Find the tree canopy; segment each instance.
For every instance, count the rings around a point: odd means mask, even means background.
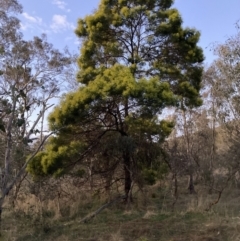
[[[15,0],[4,0],[0,2],[0,151],[1,155],[0,166],[0,223],[2,208],[5,198],[16,184],[16,194],[21,181],[27,176],[26,169],[27,165],[41,148],[48,136],[44,131],[44,116],[46,112],[53,104],[49,102],[60,92],[61,84],[65,79],[64,78],[67,68],[71,66],[73,57],[67,51],[61,52],[54,48],[52,44],[48,43],[46,36],[36,37],[28,41],[24,40],[20,28],[20,22],[16,16],[22,9],[21,5]],[[32,144],[35,140],[35,146]]]
[[[128,198],[133,183],[140,179],[145,168],[157,168],[161,165],[155,163],[159,161],[160,151],[159,144],[170,134],[174,123],[161,119],[161,114],[164,109],[171,106],[180,107],[188,106],[192,107],[201,105],[200,94],[203,54],[201,48],[197,46],[200,34],[197,30],[182,27],[182,18],[176,9],[171,8],[173,0],[102,0],[94,13],[78,20],[78,25],[76,32],[82,43],[80,55],[78,59],[79,70],[77,78],[81,85],[77,91],[67,94],[60,103],[49,116],[49,123],[52,130],[57,131],[57,135],[50,140],[44,151],[38,154],[33,162],[29,165],[28,170],[33,173],[42,175],[53,174],[59,175],[68,171],[76,171],[87,166],[95,173],[106,172],[123,177],[125,194]]]

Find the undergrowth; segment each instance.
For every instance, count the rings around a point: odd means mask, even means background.
[[[143,193],[139,192],[134,195],[134,202],[127,206],[122,202],[115,203],[105,209],[100,213],[86,223],[80,222],[85,216],[97,210],[100,206],[104,204],[104,200],[93,198],[85,199],[65,206],[66,210],[61,210],[61,214],[58,213],[57,208],[48,210],[44,209],[40,213],[30,212],[5,210],[2,223],[2,235],[1,240],[26,241],[40,241],[44,240],[49,241],[68,241],[72,240],[97,241],[190,241],[229,241],[235,241],[240,240],[240,220],[239,216],[240,204],[240,190],[230,188],[226,190],[218,204],[206,211],[207,204],[215,199],[218,194],[205,194],[199,190],[196,195],[190,195],[183,189],[173,207],[174,199],[170,190],[155,185]]]

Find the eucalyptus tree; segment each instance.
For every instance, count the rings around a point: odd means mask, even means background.
[[[233,174],[239,170],[239,143],[240,125],[239,121],[240,117],[240,57],[240,32],[238,26],[236,34],[228,38],[225,43],[214,46],[214,51],[216,58],[212,64],[205,71],[203,78],[206,88],[206,104],[213,123],[218,128],[218,145],[216,146],[216,150],[218,157],[218,167],[220,168],[228,169],[229,176],[234,176]]]
[[[188,28],[181,28],[182,20],[177,10],[171,7],[173,0],[102,0],[94,13],[78,20],[78,25],[76,32],[82,43],[78,64],[80,69],[77,78],[81,85],[78,91],[68,94],[50,115],[49,122],[53,131],[62,128],[50,141],[44,152],[38,154],[35,160],[29,168],[33,172],[43,174],[60,174],[68,171],[79,163],[86,163],[91,160],[97,160],[100,164],[106,162],[106,155],[112,157],[112,170],[123,175],[126,198],[130,197],[129,193],[137,176],[141,175],[143,161],[151,169],[151,164],[159,158],[159,154],[153,155],[151,147],[162,142],[171,131],[173,124],[160,118],[163,109],[169,106],[180,106],[180,102],[185,106],[197,106],[202,103],[199,94],[201,78],[203,57],[202,50],[197,45],[200,35],[198,31]],[[99,167],[93,164],[94,170]]]
[[[72,57],[66,52],[61,52],[55,49],[47,40],[46,36],[36,37],[29,41],[25,41],[19,31],[19,20],[15,17],[17,13],[21,11],[21,7],[16,0],[3,0],[0,4],[0,16],[1,20],[0,27],[0,44],[1,48],[0,63],[0,68],[1,72],[0,79],[0,125],[1,153],[0,170],[1,174],[0,185],[0,214],[6,196],[12,189],[26,174],[26,166],[41,148],[45,141],[51,133],[48,132],[44,133],[48,128],[44,123],[44,116],[49,108],[54,104],[54,100],[59,94],[61,85],[65,79],[65,72],[72,62]],[[38,141],[38,145],[32,145],[34,141]]]
[[[240,63],[239,65],[240,59],[239,53],[240,45],[240,30],[235,36],[229,37],[227,41],[223,44],[217,45],[214,50],[217,57],[216,59],[210,66],[206,71],[204,75],[204,80],[206,85],[209,89],[208,94],[208,99],[215,104],[215,108],[214,115],[217,120],[218,124],[225,125],[234,126],[234,122],[237,126],[240,115],[240,103],[239,99],[240,93]],[[237,132],[234,135],[235,135],[236,140],[238,139]],[[237,131],[238,131],[239,127],[235,126]]]

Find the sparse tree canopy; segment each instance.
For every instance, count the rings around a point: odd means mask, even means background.
[[[72,62],[72,57],[66,52],[63,53],[55,49],[47,40],[46,36],[36,37],[30,41],[25,41],[19,29],[20,24],[19,20],[15,17],[17,13],[21,12],[21,7],[16,0],[4,0],[0,2],[0,150],[1,154],[0,167],[0,223],[3,203],[6,197],[19,180],[26,176],[26,169],[27,165],[41,148],[49,133],[44,133],[44,116],[46,112],[53,104],[49,102],[59,93],[61,84],[64,79],[64,74],[67,68]],[[36,146],[28,145],[35,140],[39,140]]]
[[[149,150],[157,143],[161,143],[171,131],[173,123],[161,120],[159,116],[165,107],[181,105],[196,106],[202,104],[199,94],[201,79],[203,55],[201,49],[197,45],[200,35],[198,31],[189,28],[183,29],[181,17],[176,9],[171,8],[172,0],[102,0],[97,10],[83,19],[79,19],[76,33],[82,41],[81,53],[78,62],[80,70],[77,77],[81,85],[78,91],[68,94],[50,115],[49,122],[52,130],[59,130],[58,135],[52,138],[44,152],[40,153],[28,168],[31,172],[41,174],[62,174],[77,164],[86,163],[90,160],[94,162],[94,171],[99,170],[107,161],[109,166],[105,170],[119,173],[118,168],[122,166],[125,183],[125,193],[128,197],[132,183],[141,172],[143,167],[142,162],[145,162],[144,166],[149,168],[159,157],[158,151],[155,155],[149,155]]]
[[[240,32],[238,29],[238,33],[234,36],[231,37],[223,44],[215,46],[214,50],[217,58],[206,71],[204,75],[204,79],[206,87],[210,90],[207,97],[214,101],[217,108],[217,117],[220,124],[231,123],[232,119],[237,122],[240,116],[240,78],[240,58],[239,54],[240,38]]]

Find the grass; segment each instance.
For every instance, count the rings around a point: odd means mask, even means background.
[[[67,241],[74,240],[78,241],[82,240],[87,241],[190,241],[235,241],[240,240],[240,190],[231,188],[225,191],[219,203],[213,207],[210,211],[204,211],[209,202],[215,199],[217,194],[208,195],[198,191],[198,195],[192,195],[187,194],[186,190],[182,190],[173,210],[172,206],[173,200],[170,190],[161,188],[160,189],[157,185],[148,189],[143,195],[139,193],[135,195],[134,203],[126,208],[123,203],[114,204],[101,212],[88,223],[80,223],[81,219],[88,214],[98,209],[104,202],[97,199],[91,199],[91,202],[84,201],[66,206],[66,211],[60,216],[56,214],[57,210],[43,210],[42,215],[34,213],[19,212],[5,212],[3,220],[3,235],[0,240],[23,241]]]

